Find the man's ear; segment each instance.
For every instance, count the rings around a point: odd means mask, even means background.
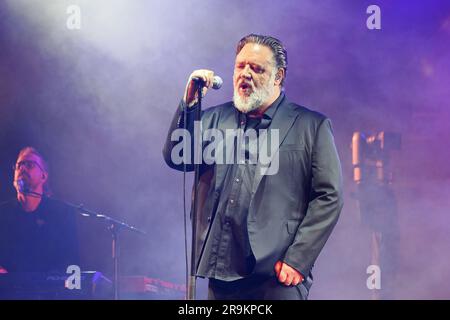
[[[44,172],[42,174],[42,180],[46,181],[48,177],[48,173]]]
[[[277,72],[275,76],[275,83],[276,85],[280,85],[283,79],[285,74],[285,70],[282,68],[280,68]]]

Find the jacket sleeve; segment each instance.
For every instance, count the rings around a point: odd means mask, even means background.
[[[179,171],[183,171],[185,162],[187,171],[194,171],[194,124],[195,114],[198,106],[194,105],[193,107],[187,108],[184,102],[181,101],[174,115],[170,125],[163,150],[163,157],[168,166]],[[186,129],[184,123],[185,119],[187,124]]]
[[[284,261],[285,262],[299,271],[304,277],[308,276],[318,256],[330,235],[337,221],[343,206],[343,195],[341,165],[334,141],[330,119],[325,118],[320,124],[317,129],[312,150],[312,175],[310,199],[306,214],[297,231],[295,236],[294,241],[285,254]]]

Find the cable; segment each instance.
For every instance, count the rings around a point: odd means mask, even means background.
[[[183,160],[183,203],[184,223],[184,229],[185,251],[185,280],[186,296],[188,292],[188,284],[189,270],[188,263],[189,265],[188,256],[187,232],[187,222],[186,199],[186,176],[187,168],[186,161]],[[187,130],[187,105],[184,105],[183,116],[183,126],[185,130],[184,135],[186,135]],[[184,136],[183,144],[184,143],[186,143],[186,136]],[[183,150],[183,159],[185,155]]]

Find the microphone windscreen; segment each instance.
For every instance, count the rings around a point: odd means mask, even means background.
[[[218,76],[214,76],[213,80],[213,84],[212,88],[218,90],[216,89],[220,89],[223,83],[223,82],[222,78]]]

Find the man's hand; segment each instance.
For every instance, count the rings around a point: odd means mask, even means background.
[[[183,99],[187,106],[192,106],[198,99],[197,95],[198,87],[196,82],[191,79],[196,78],[202,79],[205,85],[202,92],[202,96],[204,96],[209,88],[211,88],[213,84],[214,72],[210,70],[200,69],[201,70],[196,70],[192,72],[187,83]]]
[[[297,285],[303,281],[303,277],[301,273],[287,264],[281,261],[277,261],[274,268],[279,282],[282,283],[287,286],[293,285]]]

